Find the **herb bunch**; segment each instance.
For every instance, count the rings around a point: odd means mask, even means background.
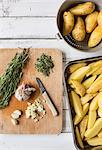
[[[37,58],[37,63],[36,61],[35,67],[37,68],[38,72],[42,72],[45,76],[49,76],[52,69],[53,69],[54,65],[53,60],[52,62],[52,57],[44,54],[44,53],[39,57],[41,58]]]
[[[11,97],[14,93],[17,88],[18,85],[23,74],[22,70],[24,66],[24,65],[29,57],[29,49],[24,49],[23,52],[20,53],[16,53],[15,57],[12,60],[10,64],[8,64],[8,66],[4,74],[0,76],[0,108],[5,108],[9,103]]]

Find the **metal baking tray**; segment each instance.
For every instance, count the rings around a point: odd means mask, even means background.
[[[102,56],[98,56],[98,57],[89,58],[85,59],[76,60],[68,62],[65,67],[64,72],[64,82],[65,90],[68,101],[69,108],[70,118],[72,130],[74,144],[77,150],[81,150],[81,149],[78,144],[76,139],[74,127],[73,119],[75,115],[75,113],[71,106],[70,95],[69,97],[71,89],[71,88],[68,84],[68,79],[70,74],[69,71],[69,66],[71,66],[71,65],[84,62],[88,64],[99,60],[102,60]],[[84,150],[102,150],[102,146],[93,147],[87,144],[87,142],[83,143],[84,145]]]

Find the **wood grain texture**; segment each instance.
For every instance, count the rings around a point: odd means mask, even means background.
[[[25,17],[30,16],[52,16],[52,17],[56,16],[57,11],[63,1],[64,0],[1,0],[0,3],[0,16],[27,16]],[[22,7],[23,5],[23,9]]]
[[[40,48],[54,48],[61,49],[63,53],[64,62],[63,66],[63,70],[66,62],[67,63],[70,61],[79,59],[84,58],[99,56],[102,54],[102,52],[100,51],[92,52],[88,53],[90,52],[84,52],[75,50],[73,47],[69,46],[66,42],[62,40],[52,39],[10,39],[6,40],[6,39],[1,40],[0,38],[0,48],[15,48],[19,47],[24,48],[30,47],[37,48],[35,47]]]
[[[0,146],[1,150],[19,150],[17,149],[22,150],[30,150],[28,149],[33,150],[76,150],[75,146],[74,145],[73,140],[72,133],[66,133],[62,134],[58,135],[60,136],[54,135],[39,135],[41,136],[33,135],[1,135],[0,138]]]
[[[48,108],[45,103],[45,106],[47,113],[43,119],[36,123],[31,119],[26,119],[24,113],[23,114],[20,120],[20,124],[17,126],[13,126],[10,119],[10,115],[14,110],[19,109],[23,111],[24,112],[27,106],[27,101],[23,102],[19,102],[13,95],[12,97],[9,106],[2,110],[0,110],[0,133],[15,133],[20,134],[20,133],[24,134],[28,133],[26,134],[58,134],[61,132],[62,128],[62,96],[63,92],[62,79],[62,52],[56,49],[31,49],[30,52],[30,59],[27,64],[23,71],[24,73],[23,77],[20,84],[23,82],[27,83],[34,86],[37,90],[36,94],[32,96],[29,100],[29,102],[34,102],[34,100],[40,96],[42,100],[42,97],[39,95],[41,95],[38,89],[38,87],[36,81],[36,77],[39,77],[44,84],[56,107],[59,113],[60,114],[56,117],[53,117],[53,116],[49,108]],[[46,77],[40,73],[35,69],[34,68],[34,64],[36,63],[36,59],[42,55],[42,53],[48,54],[48,55],[52,56],[53,62],[54,60],[54,66],[53,73],[51,73],[49,77]],[[0,49],[0,74],[3,73],[7,65],[14,56],[16,53],[22,51],[19,49]],[[5,62],[4,60],[5,57]]]
[[[11,18],[7,18],[3,17],[5,18],[0,18],[0,36],[1,40],[3,38],[25,38],[30,39],[30,38],[34,39],[39,38],[55,38],[53,39],[57,38],[55,36],[58,31],[57,28],[56,23],[56,19],[54,18],[36,18],[32,17],[28,18],[20,17],[22,18],[17,17]]]

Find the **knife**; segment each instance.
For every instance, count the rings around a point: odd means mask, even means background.
[[[51,111],[53,115],[53,116],[57,116],[58,114],[57,110],[56,109],[49,96],[48,95],[48,94],[45,87],[44,86],[42,82],[39,78],[36,78],[36,80],[38,84],[43,97],[46,101],[47,104]]]

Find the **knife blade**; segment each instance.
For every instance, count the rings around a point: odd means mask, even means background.
[[[58,114],[58,113],[53,103],[52,102],[52,101],[49,96],[47,92],[45,87],[44,86],[42,82],[39,78],[36,78],[36,80],[38,84],[43,97],[45,100],[53,115],[53,116],[57,116]]]

